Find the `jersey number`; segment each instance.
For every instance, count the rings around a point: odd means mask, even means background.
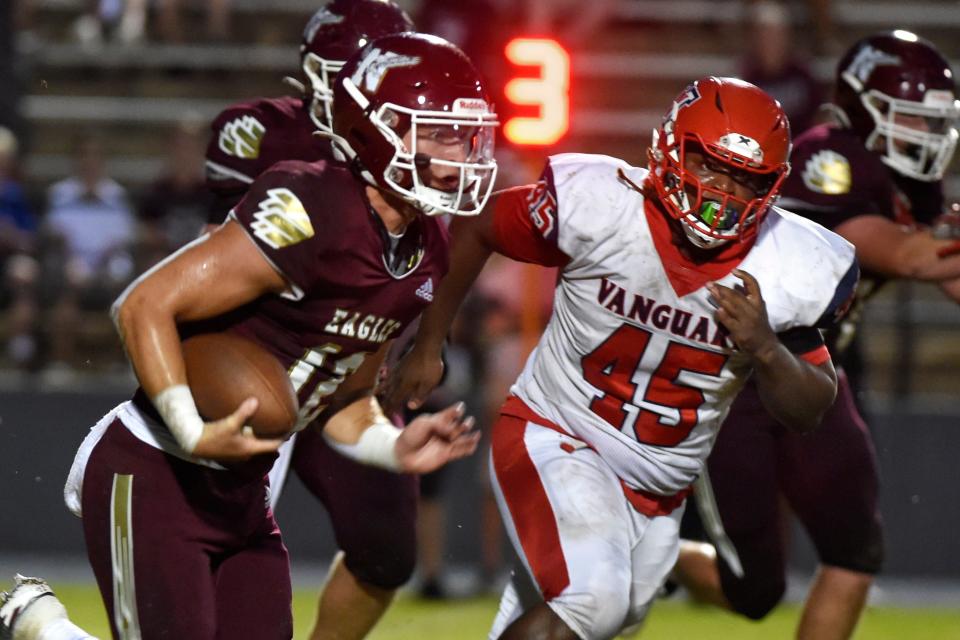
[[[683,441],[698,422],[698,410],[705,400],[700,389],[678,382],[681,372],[688,372],[711,376],[719,375],[727,361],[726,355],[671,341],[656,368],[639,405],[633,403],[638,384],[633,379],[651,337],[652,332],[624,323],[592,352],[584,356],[581,363],[585,380],[604,393],[594,397],[590,404],[590,409],[618,430],[622,429],[629,417],[635,416],[633,431],[640,442],[660,446],[674,446]]]
[[[322,402],[335,392],[344,379],[357,370],[363,362],[368,353],[364,352],[357,352],[349,356],[343,357],[333,362],[332,372],[323,371],[328,358],[340,352],[341,347],[334,343],[328,343],[320,347],[309,351],[290,368],[291,381],[298,396],[302,396],[302,392],[315,384],[307,399],[300,397],[300,426],[309,424],[328,406]]]

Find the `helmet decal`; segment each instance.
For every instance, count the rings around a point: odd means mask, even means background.
[[[901,63],[900,57],[883,52],[871,46],[866,46],[859,51],[844,72],[859,81],[860,85],[867,82],[877,66],[886,65],[897,65]]]
[[[754,139],[748,136],[738,133],[732,133],[721,136],[717,143],[718,146],[731,152],[749,159],[758,164],[762,164],[763,160],[763,150],[759,143]]]
[[[345,20],[344,16],[333,13],[329,7],[324,7],[314,13],[304,29],[303,37],[305,41],[311,41],[315,37],[318,30],[324,26],[340,24]]]
[[[689,106],[701,98],[700,92],[699,91],[695,84],[690,84],[678,98],[675,102],[678,109]]]
[[[351,77],[351,82],[369,92],[377,92],[386,74],[393,68],[417,66],[422,59],[418,56],[408,56],[388,51],[384,52],[375,46],[363,59]]]

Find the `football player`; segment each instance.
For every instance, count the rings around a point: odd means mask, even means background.
[[[331,132],[333,83],[345,60],[370,40],[384,35],[415,30],[413,23],[404,11],[391,0],[332,0],[315,12],[305,27],[301,40],[300,55],[302,80],[286,78],[302,92],[298,97],[262,98],[239,102],[228,107],[214,119],[206,157],[207,187],[217,196],[208,216],[209,225],[220,225],[246,192],[257,176],[279,161],[333,159],[330,140],[313,135],[316,131]]]
[[[459,49],[439,38],[407,32],[372,40],[346,61],[336,81],[332,137],[347,162],[282,161],[257,177],[224,225],[180,250],[134,282],[114,305],[114,318],[141,386],[134,398],[108,413],[82,443],[68,479],[67,502],[82,517],[88,554],[116,637],[229,638],[291,638],[289,562],[267,499],[267,474],[281,441],[251,438],[242,427],[257,403],[251,398],[225,419],[205,423],[187,387],[180,340],[197,332],[219,330],[239,333],[273,353],[288,371],[299,400],[299,428],[318,428],[343,456],[395,472],[423,473],[471,453],[478,443],[460,404],[415,419],[402,431],[386,420],[372,390],[391,339],[420,314],[448,267],[447,231],[435,214],[476,214],[487,200],[496,171],[492,135],[497,122],[478,72]],[[316,470],[336,474],[338,466]]]
[[[693,82],[675,101],[656,132],[645,169],[606,156],[571,154],[550,157],[540,182],[495,194],[485,216],[453,222],[451,269],[422,320],[415,346],[391,377],[387,402],[417,405],[440,376],[439,348],[456,308],[491,252],[560,269],[552,317],[493,428],[491,468],[501,514],[521,563],[505,591],[489,638],[608,639],[641,620],[677,556],[679,524],[686,496],[702,469],[727,409],[751,372],[768,407],[788,427],[801,433],[814,429],[836,394],[835,373],[818,327],[831,324],[852,293],[858,270],[851,245],[822,227],[771,205],[789,169],[790,131],[781,106],[757,87],[736,79],[709,77]]]
[[[835,87],[836,122],[812,128],[798,138],[791,160],[794,170],[783,186],[780,205],[826,226],[854,244],[863,272],[851,313],[827,339],[833,357],[842,357],[854,334],[863,301],[888,279],[903,278],[936,282],[955,300],[960,300],[960,258],[950,213],[944,217],[942,178],[957,141],[958,104],[951,67],[932,44],[906,31],[875,34],[854,44],[839,61]],[[884,554],[875,451],[868,430],[856,407],[846,374],[840,369],[838,397],[814,435],[801,437],[791,433],[763,408],[763,388],[750,382],[734,403],[709,460],[709,473],[722,522],[742,566],[743,576],[738,578],[729,560],[715,558],[714,549],[697,544],[683,544],[675,576],[702,600],[719,604],[755,620],[764,617],[784,596],[786,551],[783,539],[779,496],[783,496],[812,539],[820,562],[797,629],[797,639],[847,639],[853,634],[874,575],[880,570]],[[928,226],[939,218],[942,223],[935,234]]]
[[[335,452],[316,431],[309,430],[285,442],[270,474],[271,504],[275,509],[291,465],[305,486],[327,509],[339,549],[320,598],[312,640],[364,638],[391,602],[396,589],[408,580],[414,570],[416,553],[415,508],[418,491],[416,478],[362,465]],[[261,98],[230,105],[212,122],[213,133],[207,151],[207,185],[216,197],[209,213],[207,231],[219,226],[260,174],[278,161],[333,159],[331,138],[315,135],[316,131],[332,133],[333,83],[345,60],[370,40],[383,35],[414,30],[414,25],[402,9],[390,0],[333,0],[315,12],[304,29],[300,51],[302,82],[287,78],[302,90],[299,97]]]

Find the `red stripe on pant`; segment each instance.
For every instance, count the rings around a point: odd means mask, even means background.
[[[527,420],[501,414],[494,426],[492,437],[492,453],[494,470],[529,565],[535,579],[545,600],[549,601],[560,594],[570,582],[553,511],[535,466],[528,454],[524,439]]]

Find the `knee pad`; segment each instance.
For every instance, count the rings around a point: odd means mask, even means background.
[[[882,568],[885,558],[885,547],[882,534],[882,529],[878,523],[858,544],[842,550],[838,549],[824,551],[821,555],[820,559],[823,564],[832,566],[851,571],[873,575],[879,573]]]
[[[397,546],[385,546],[380,548],[359,550],[345,550],[344,562],[349,571],[359,580],[381,589],[394,590],[405,584],[412,576],[415,566],[416,554],[412,547],[408,550],[400,545]]]
[[[786,588],[785,578],[781,575],[777,578],[767,579],[758,579],[748,574],[742,579],[738,579],[731,574],[721,571],[721,581],[724,593],[735,612],[752,620],[760,620],[767,616],[783,598]]]
[[[549,603],[554,612],[578,634],[589,640],[602,640],[616,637],[623,627],[630,607],[629,596],[629,589],[619,592],[612,590],[597,590],[589,592],[562,594]]]

